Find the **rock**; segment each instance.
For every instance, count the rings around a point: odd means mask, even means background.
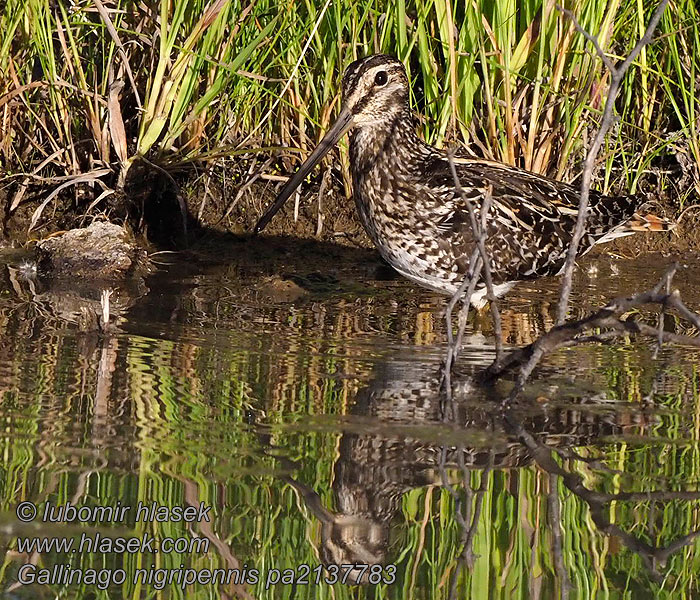
[[[42,240],[37,244],[38,260],[38,270],[41,277],[62,278],[66,277],[96,280],[112,280],[141,275],[148,270],[148,261],[146,252],[135,244],[125,230],[120,226],[107,222],[94,222],[89,227],[70,230],[64,233]]]
[[[309,293],[293,281],[276,276],[272,276],[264,280],[258,287],[258,291],[265,300],[275,303],[283,303],[294,302],[305,296]]]

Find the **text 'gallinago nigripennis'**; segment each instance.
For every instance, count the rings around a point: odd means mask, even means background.
[[[350,158],[354,197],[362,224],[383,257],[401,274],[423,286],[451,295],[455,293],[469,270],[469,260],[475,245],[465,199],[457,192],[447,155],[419,139],[414,132],[409,106],[409,84],[403,64],[389,55],[375,55],[353,62],[345,71],[342,83],[343,104],[339,117],[307,160],[283,188],[275,202],[258,221],[255,232],[261,231],[308,174],[345,132],[350,131]],[[580,192],[571,185],[496,162],[476,159],[455,159],[457,172],[463,192],[478,212],[489,186],[494,199],[487,226],[487,249],[491,257],[496,293],[504,293],[515,281],[558,273],[563,266],[575,226]],[[643,202],[635,196],[609,197],[592,191],[585,233],[580,246],[582,254],[597,244],[639,231],[671,229],[668,222],[652,215],[642,216],[637,212]],[[482,288],[476,301],[482,303],[484,292]]]

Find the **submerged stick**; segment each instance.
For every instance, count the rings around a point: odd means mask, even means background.
[[[628,297],[617,298],[584,319],[556,326],[529,345],[513,351],[505,356],[501,364],[492,363],[480,376],[483,383],[492,383],[506,372],[516,368],[520,369],[515,387],[509,396],[508,401],[512,401],[521,390],[535,366],[543,356],[559,348],[587,342],[606,342],[617,337],[640,334],[667,342],[681,343],[700,347],[700,338],[661,331],[657,328],[631,319],[622,319],[624,313],[647,304],[659,304],[667,310],[673,310],[689,321],[700,331],[700,316],[686,307],[682,300],[678,290],[670,290],[671,280],[677,269],[677,264],[673,264],[664,274],[654,288]],[[581,334],[602,328],[607,331],[585,337]]]

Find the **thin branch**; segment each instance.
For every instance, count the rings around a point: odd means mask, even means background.
[[[664,275],[658,284],[650,290],[627,297],[616,298],[607,305],[584,319],[556,326],[529,345],[513,351],[505,356],[501,364],[492,363],[481,375],[483,383],[491,383],[508,371],[520,366],[520,371],[514,388],[507,401],[512,401],[522,389],[530,374],[541,358],[556,349],[589,341],[599,342],[622,336],[639,334],[656,338],[661,337],[662,341],[686,344],[700,347],[700,338],[666,332],[659,333],[657,328],[630,319],[622,320],[620,316],[632,309],[647,304],[657,304],[676,311],[688,319],[700,332],[700,316],[689,310],[683,303],[677,289],[668,293],[661,291],[665,284],[670,287],[670,280],[678,266],[674,264]],[[594,329],[605,329],[610,330],[591,336],[581,337],[584,332]]]
[[[564,267],[555,327],[530,345],[513,352],[501,360],[496,361],[481,375],[484,382],[492,382],[507,370],[520,367],[516,383],[505,403],[512,402],[520,392],[535,367],[544,355],[559,347],[575,345],[584,341],[607,341],[619,336],[640,333],[647,336],[651,330],[659,342],[672,341],[700,345],[700,339],[665,333],[662,321],[656,329],[644,324],[638,324],[628,320],[622,321],[617,317],[630,308],[649,303],[659,303],[665,308],[672,308],[695,325],[700,331],[700,318],[684,306],[678,292],[660,293],[665,282],[668,291],[677,266],[671,268],[653,290],[625,299],[618,299],[583,320],[566,324],[565,320],[572,286],[572,278],[579,245],[585,229],[593,170],[597,156],[607,133],[615,119],[613,114],[615,101],[623,77],[642,48],[651,41],[653,33],[669,1],[662,0],[655,10],[644,34],[624,61],[616,66],[605,54],[596,39],[582,28],[571,11],[559,6],[556,7],[572,20],[576,28],[594,47],[611,74],[611,80],[601,123],[585,161],[581,185],[581,193],[575,229]],[[603,333],[583,336],[586,331],[602,328],[610,330]]]
[[[571,18],[576,28],[588,40],[593,43],[596,52],[603,61],[611,76],[610,84],[601,123],[593,142],[585,159],[584,167],[580,189],[581,193],[576,224],[572,241],[569,247],[563,273],[561,292],[557,309],[556,324],[561,325],[565,321],[572,284],[573,271],[580,241],[583,237],[589,204],[589,198],[593,171],[598,154],[608,131],[616,119],[613,114],[615,102],[621,82],[625,74],[644,46],[650,43],[655,30],[668,3],[668,0],[662,0],[654,12],[644,34],[639,40],[627,58],[620,64],[614,65],[600,47],[596,39],[582,28],[571,11],[557,5],[558,9]]]
[[[490,184],[487,188],[486,193],[480,214],[481,218],[480,228],[481,234],[477,241],[479,249],[483,262],[483,270],[487,291],[487,297],[489,301],[494,329],[495,340],[496,360],[498,364],[502,360],[503,352],[502,329],[500,313],[497,298],[494,292],[492,274],[489,257],[486,250],[485,243],[487,235],[487,219],[493,202],[492,193],[492,187]]]
[[[461,344],[462,335],[466,321],[466,314],[470,306],[472,297],[479,275],[482,260],[478,253],[478,249],[474,249],[469,262],[470,270],[463,282],[447,304],[445,315],[447,331],[448,345],[447,354],[443,371],[443,388],[447,395],[447,401],[451,400],[451,369],[458,353],[458,344]],[[452,326],[452,314],[455,306],[462,299],[463,306],[459,313],[458,321],[460,325],[457,339],[454,338]]]
[[[477,220],[476,210],[470,198],[465,194],[460,182],[455,166],[453,153],[449,151],[447,155],[456,190],[460,198],[467,207],[472,234],[476,244],[476,248],[481,258],[481,267],[476,266],[472,271],[471,278],[478,277],[480,270],[483,275],[486,291],[486,296],[490,303],[491,313],[493,318],[497,363],[501,360],[503,351],[502,344],[502,332],[501,321],[496,296],[494,292],[491,264],[491,260],[486,248],[487,232],[487,221],[493,202],[492,187],[488,186],[479,212],[480,220]],[[460,347],[464,328],[461,326],[452,355],[456,357]],[[464,292],[458,290],[459,297],[456,293],[450,301],[452,309]],[[470,293],[465,305],[467,312],[471,299]],[[461,321],[466,322],[466,316],[460,313]],[[472,258],[470,265],[475,263]],[[451,332],[451,326],[447,327]]]
[[[600,46],[598,40],[598,38],[593,36],[580,25],[573,11],[569,10],[558,4],[555,7],[572,21],[577,31],[588,41],[592,44],[597,54],[601,59],[608,70],[612,72],[615,71],[615,65]]]

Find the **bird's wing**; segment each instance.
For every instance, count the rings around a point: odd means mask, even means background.
[[[538,231],[552,227],[561,231],[561,235],[572,234],[578,211],[580,193],[577,188],[569,184],[551,179],[520,169],[489,161],[460,159],[455,161],[457,173],[465,196],[473,200],[478,210],[486,190],[490,186],[493,199],[492,215],[510,227]],[[612,197],[592,190],[590,194],[587,233],[594,240],[631,218],[641,202],[634,196]],[[454,186],[454,180],[448,162],[443,159],[425,170],[431,173],[432,186]],[[461,197],[455,191],[454,198],[455,210],[467,209]]]
[[[465,246],[471,246],[472,238],[467,201],[471,200],[478,215],[486,191],[490,186],[493,202],[488,221],[489,245],[495,253],[495,267],[501,271],[504,279],[510,276],[516,278],[531,277],[557,273],[560,268],[572,238],[578,211],[580,192],[573,186],[519,169],[488,161],[472,160],[454,161],[462,190],[462,195],[457,193],[449,163],[444,158],[425,168],[430,174],[429,186],[444,189],[452,187],[453,193],[446,195],[448,205],[436,226],[441,233],[452,238],[452,244],[461,237]],[[608,233],[632,217],[639,202],[635,197],[607,197],[591,190],[589,214],[584,237],[581,243],[581,251],[585,252]]]

